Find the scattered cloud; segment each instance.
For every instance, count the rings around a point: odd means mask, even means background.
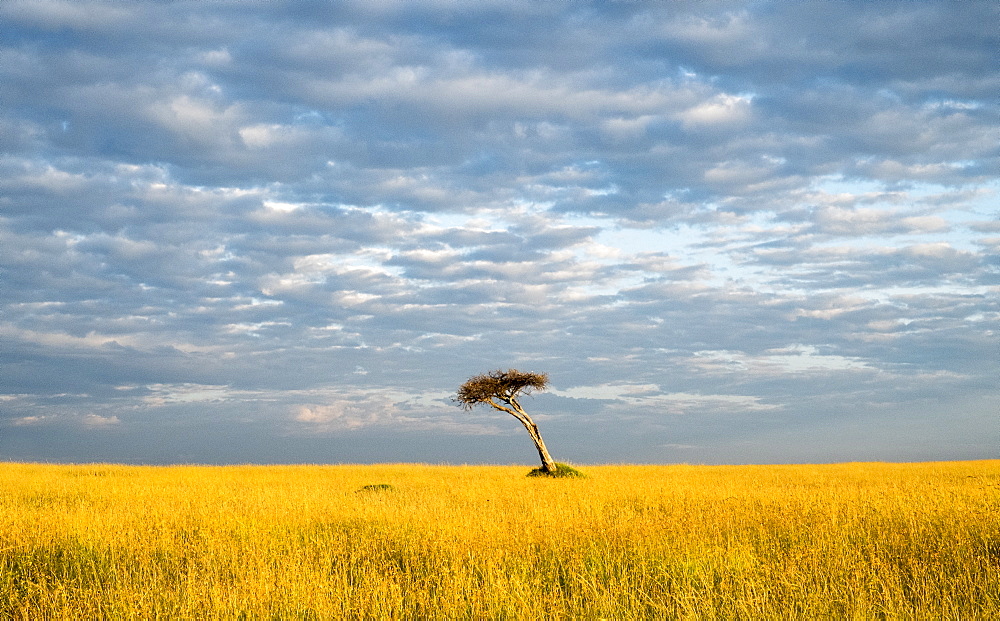
[[[117,416],[103,416],[95,414],[87,414],[80,420],[85,427],[94,429],[97,428],[104,428],[115,425],[119,425],[120,421]]]
[[[0,9],[0,459],[290,461],[328,455],[319,446],[338,446],[354,459],[450,461],[459,444],[485,434],[499,447],[519,429],[455,408],[448,395],[470,375],[511,365],[550,373],[553,389],[533,403],[560,444],[598,461],[695,459],[732,463],[755,441],[754,459],[784,460],[783,442],[814,449],[796,459],[919,459],[941,437],[934,458],[994,455],[996,387],[1000,273],[998,35],[987,27],[1000,17],[995,2],[884,2],[483,3],[460,7],[428,2],[310,5],[194,3],[181,12],[166,4],[14,0]],[[899,447],[888,440],[914,410],[923,421]],[[826,447],[813,439],[841,425],[862,430]]]

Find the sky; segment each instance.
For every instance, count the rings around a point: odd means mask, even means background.
[[[534,463],[538,456],[520,423],[500,411],[458,408],[451,398],[467,378],[499,368],[548,373],[550,387],[523,400],[556,460],[574,463],[806,463],[1000,458],[1000,4],[990,1],[813,2],[506,0],[223,1],[9,0],[0,3],[0,461],[167,463]]]

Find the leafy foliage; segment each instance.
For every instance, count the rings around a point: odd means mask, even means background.
[[[522,372],[515,369],[510,369],[506,371],[497,370],[470,378],[459,388],[455,400],[461,404],[467,410],[479,404],[486,404],[495,406],[494,399],[510,404],[515,404],[517,396],[521,394],[529,394],[534,390],[543,390],[548,384],[548,374],[540,373]]]

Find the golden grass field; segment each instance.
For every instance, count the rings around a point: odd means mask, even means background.
[[[399,465],[346,466],[133,467],[129,466],[0,464],[0,619],[186,618],[373,619],[715,619],[833,618],[1000,619],[1000,461],[904,464],[871,463],[781,466],[586,466],[587,479],[526,479],[528,467]],[[393,489],[361,489],[386,484]]]

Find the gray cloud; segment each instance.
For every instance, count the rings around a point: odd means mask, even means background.
[[[533,459],[513,420],[456,409],[447,397],[468,375],[510,365],[550,372],[554,387],[531,402],[557,453],[588,461],[757,461],[994,457],[996,376],[1000,116],[994,2],[532,3],[365,2],[276,4],[59,1],[0,3],[0,458],[131,461],[496,461]]]

